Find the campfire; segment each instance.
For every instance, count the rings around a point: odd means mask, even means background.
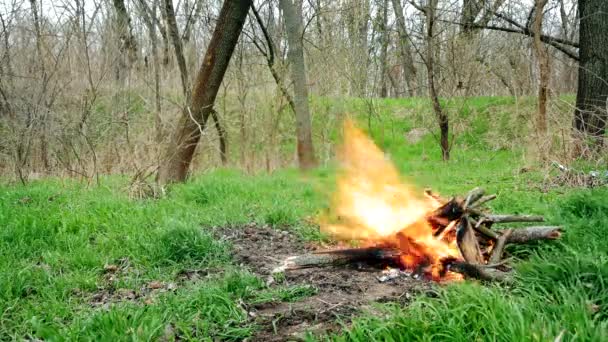
[[[355,242],[358,247],[327,250],[287,258],[273,271],[282,272],[302,268],[357,264],[373,265],[384,269],[383,276],[377,278],[382,282],[404,274],[436,281],[450,281],[470,278],[508,282],[512,280],[512,271],[508,264],[509,258],[505,258],[505,245],[557,239],[561,237],[561,226],[532,226],[497,229],[498,225],[506,223],[543,222],[543,216],[525,215],[499,215],[491,213],[485,205],[497,195],[486,195],[484,189],[476,188],[464,195],[445,199],[428,189],[420,194],[404,184],[396,168],[384,154],[363,132],[347,121],[344,128],[344,144],[339,154],[342,167],[330,210],[320,221],[321,230],[342,242]]]

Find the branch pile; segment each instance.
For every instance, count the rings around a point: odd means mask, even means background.
[[[538,241],[560,239],[562,226],[534,226],[499,228],[504,223],[539,223],[544,221],[543,216],[529,215],[512,215],[492,214],[485,205],[497,195],[486,195],[484,189],[476,188],[463,197],[455,197],[447,201],[428,190],[425,193],[442,203],[440,207],[427,215],[426,219],[433,229],[433,234],[439,238],[448,234],[454,234],[463,259],[442,261],[446,270],[463,274],[467,278],[472,278],[487,281],[511,282],[512,278],[512,270],[508,265],[509,258],[505,258],[505,247],[510,244],[522,244]],[[394,248],[378,246],[379,247],[355,248],[316,252],[287,258],[274,271],[275,273],[304,268],[354,264],[362,262],[384,266],[397,265],[401,251]]]

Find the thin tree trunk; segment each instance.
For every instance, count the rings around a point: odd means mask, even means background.
[[[166,151],[165,161],[159,169],[157,179],[160,184],[166,184],[171,182],[184,181],[187,177],[188,172],[195,150],[212,109],[220,86],[242,29],[251,5],[251,0],[225,0],[219,15],[216,26],[210,41],[204,58],[197,76],[192,94],[190,106],[183,111],[181,118]]]
[[[276,66],[276,47],[272,38],[268,30],[264,24],[260,15],[256,8],[252,4],[252,11],[266,41],[267,50],[262,49],[261,46],[256,45],[261,53],[265,55],[269,69],[274,80],[281,93],[288,103],[293,112],[296,113],[296,110],[294,101],[286,86],[280,73]]]
[[[162,120],[161,116],[162,110],[161,105],[160,82],[160,63],[161,63],[158,51],[158,38],[156,32],[156,25],[152,18],[156,16],[158,5],[158,0],[153,0],[152,9],[148,11],[146,0],[138,0],[141,7],[141,12],[143,21],[146,26],[151,44],[151,50],[153,63],[154,81],[155,107],[155,126],[156,136],[155,141],[158,143],[162,142]]]
[[[164,0],[164,9],[167,29],[172,42],[180,74],[182,89],[182,91],[185,97],[185,103],[190,103],[191,89],[190,82],[183,50],[182,40],[180,36],[176,21],[175,13],[172,0]]]
[[[175,12],[173,7],[172,0],[165,0],[165,15],[170,36],[174,46],[175,55],[178,65],[182,87],[182,91],[185,99],[185,103],[190,103],[191,92],[190,79],[184,54],[182,41],[176,21]],[[218,134],[220,147],[220,156],[223,164],[226,164],[226,151],[227,145],[226,136],[226,132],[222,124],[216,111],[212,109],[211,116],[215,123],[214,127],[216,128]]]
[[[427,78],[429,95],[431,99],[433,108],[440,130],[440,145],[442,153],[442,159],[445,161],[449,160],[450,156],[449,129],[449,118],[441,106],[435,86],[434,56],[435,52],[434,32],[435,16],[438,0],[429,0],[427,7],[425,8],[426,22],[426,59],[425,63],[428,73]]]
[[[220,152],[220,157],[223,165],[227,165],[227,133],[219,115],[217,111],[213,109],[210,114],[214,122],[215,127],[218,133]]]
[[[369,0],[352,1],[347,5],[348,37],[352,53],[352,71],[350,77],[351,95],[365,98],[368,78],[367,70],[369,57],[368,44],[369,16],[370,8]]]
[[[533,25],[534,37],[534,44],[539,65],[539,70],[540,78],[538,96],[538,109],[536,121],[536,126],[537,134],[541,137],[546,136],[547,130],[547,105],[550,77],[550,72],[549,57],[547,49],[542,42],[540,37],[542,33],[542,25],[544,10],[548,0],[537,0],[535,4],[535,17]],[[541,157],[544,157],[544,151],[541,151]],[[543,142],[545,139],[541,139]]]
[[[299,165],[301,169],[309,169],[316,166],[316,158],[315,158],[311,132],[311,121],[308,100],[308,94],[306,70],[304,58],[303,43],[303,31],[301,11],[301,1],[297,5],[291,0],[279,0],[279,4],[284,16],[289,48],[288,53],[288,58],[291,64],[292,76],[294,87],[294,102],[296,110],[295,114],[296,118],[297,151]]]
[[[401,4],[401,0],[391,0],[396,17],[396,23],[399,36],[399,44],[403,67],[404,80],[407,87],[408,95],[412,97],[415,96],[416,82],[416,69],[414,65],[409,35],[407,29],[403,12],[403,8]]]
[[[580,20],[579,57],[580,55],[577,97],[573,123],[575,135],[578,141],[576,155],[598,149],[602,147],[605,139],[606,123],[608,119],[607,105],[608,93],[608,34],[608,2],[604,0],[579,0],[578,4]]]
[[[118,80],[122,80],[125,76],[124,74],[126,69],[137,60],[137,44],[134,36],[132,32],[131,20],[127,11],[124,0],[113,0],[116,18],[115,28],[117,33],[118,33],[120,57],[117,66],[116,76]]]
[[[30,0],[30,4],[34,23],[34,28],[36,40],[36,57],[37,59],[36,64],[38,65],[41,78],[41,84],[42,86],[40,95],[44,101],[40,101],[45,103],[46,89],[49,80],[45,64],[42,43],[42,34],[40,26],[40,20],[38,12],[37,0]],[[37,108],[35,112],[39,112],[42,110],[43,114],[39,118],[40,122],[34,123],[39,125],[40,129],[39,136],[40,157],[45,171],[50,171],[50,165],[48,157],[48,149],[47,126],[48,108]]]
[[[379,29],[381,38],[380,65],[380,97],[385,99],[388,95],[388,86],[387,82],[388,64],[388,49],[389,41],[388,18],[388,0],[382,0],[382,6],[381,25]]]
[[[479,14],[482,8],[482,4],[477,0],[463,0],[463,4],[460,21],[462,26],[461,27],[461,33],[470,38],[471,38],[475,29],[475,19]]]

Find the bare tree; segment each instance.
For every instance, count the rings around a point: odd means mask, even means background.
[[[266,42],[266,48],[262,47],[261,43],[254,39],[253,42],[257,49],[263,54],[266,59],[269,70],[279,90],[287,101],[292,111],[296,114],[296,107],[293,98],[284,82],[281,72],[277,66],[277,48],[257,9],[252,4],[252,12]],[[272,9],[268,12],[272,13]]]
[[[316,166],[316,159],[314,153],[311,130],[311,121],[308,100],[308,95],[307,80],[303,46],[302,3],[298,0],[296,4],[290,0],[279,0],[279,5],[284,15],[289,47],[288,58],[291,65],[293,85],[294,87],[294,100],[296,121],[297,151],[298,160],[300,168],[304,169],[308,169]]]
[[[144,0],[138,0],[141,10],[141,15],[147,30],[151,45],[152,61],[154,72],[155,115],[156,141],[159,144],[162,140],[161,94],[160,87],[161,80],[160,79],[160,63],[161,63],[158,50],[158,40],[156,32],[156,25],[154,19],[156,16],[157,10],[159,6],[158,0],[154,0],[151,10],[148,6],[147,2]]]
[[[165,0],[164,10],[170,37],[173,43],[175,55],[179,69],[183,96],[184,94],[185,103],[190,103],[191,99],[191,93],[190,78],[188,70],[182,42],[182,36],[180,35],[176,20],[175,12],[173,8],[172,0]],[[210,114],[215,124],[214,126],[216,129],[218,134],[220,145],[220,156],[223,163],[227,163],[227,133],[220,120],[220,116],[214,108]]]
[[[116,70],[116,80],[123,80],[125,76],[124,74],[126,69],[137,60],[137,43],[132,31],[131,19],[127,11],[124,0],[113,0],[113,4],[115,12],[115,27],[119,40],[119,47],[120,55]]]
[[[219,15],[216,26],[195,82],[190,105],[184,111],[166,151],[164,163],[160,166],[157,179],[160,184],[164,184],[185,180],[197,145],[208,118],[212,111],[217,94],[245,21],[252,2],[248,0],[225,0]]]
[[[416,69],[414,65],[411,47],[411,39],[408,33],[404,15],[403,7],[400,0],[391,0],[396,17],[397,30],[399,34],[399,45],[402,62],[403,74],[409,96],[414,96],[416,88]]]
[[[541,138],[545,136],[547,132],[547,105],[549,89],[550,68],[547,47],[543,44],[541,40],[544,9],[548,1],[549,0],[536,0],[534,12],[535,13],[533,25],[534,39],[534,45],[538,61],[540,78],[539,82],[538,101],[538,109],[536,121],[536,128],[538,136]],[[544,153],[541,151],[541,157],[544,157]]]
[[[440,104],[435,82],[436,73],[435,68],[436,43],[435,30],[435,26],[437,19],[437,12],[438,0],[428,0],[426,7],[418,6],[425,16],[425,43],[426,43],[424,63],[427,70],[427,80],[429,96],[431,100],[433,109],[440,131],[440,144],[442,155],[442,159],[445,161],[449,160],[451,145],[449,139],[449,119],[447,114]]]
[[[47,87],[50,80],[45,65],[46,64],[45,57],[43,50],[43,38],[40,25],[40,20],[38,6],[36,0],[30,0],[30,5],[32,13],[36,43],[36,56],[38,69],[41,77],[41,92],[40,96],[42,100],[41,103],[46,103],[47,99],[46,98]],[[48,107],[46,108],[37,108],[36,111],[43,111],[39,119],[40,133],[39,131],[40,145],[40,152],[43,165],[45,170],[48,172],[50,168],[48,153],[47,122],[46,124],[49,113]]]
[[[378,27],[380,42],[380,66],[379,70],[380,74],[380,94],[379,94],[381,98],[386,98],[388,95],[387,81],[388,71],[388,57],[389,35],[390,31],[388,27],[388,0],[381,0],[380,7],[378,15]]]
[[[362,97],[366,96],[366,90],[368,83],[368,75],[367,71],[369,62],[369,51],[368,40],[370,16],[370,0],[347,2],[346,18],[348,35],[350,46],[350,50],[352,57],[352,68],[350,76],[351,90],[352,95]]]
[[[185,103],[190,103],[191,89],[190,82],[183,50],[182,39],[179,33],[179,30],[177,26],[176,18],[172,0],[164,0],[164,14],[166,21],[166,26],[172,42],[180,74],[182,90],[185,97]]]

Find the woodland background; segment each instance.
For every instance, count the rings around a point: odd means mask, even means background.
[[[256,1],[246,13],[244,25],[235,48],[223,81],[216,85],[218,93],[206,130],[207,115],[198,118],[191,101],[197,73],[219,17],[222,1],[193,0],[167,1],[119,0],[29,1],[3,0],[1,15],[0,77],[0,173],[21,182],[47,175],[70,176],[92,181],[102,174],[129,174],[139,178],[151,177],[175,149],[175,133],[184,118],[190,117],[202,131],[202,143],[195,150],[192,173],[222,165],[253,171],[272,170],[298,164],[303,167],[329,163],[343,117],[356,116],[369,128],[376,125],[400,135],[399,122],[410,121],[421,134],[433,133],[445,159],[476,115],[495,123],[492,112],[480,113],[473,104],[478,96],[507,96],[515,100],[496,136],[479,139],[497,148],[523,148],[534,162],[556,160],[568,164],[582,156],[596,164],[605,164],[606,77],[607,61],[603,17],[588,22],[584,42],[579,40],[581,18],[606,9],[602,1],[519,1],[515,0],[415,1],[384,0],[362,1]],[[576,102],[573,97],[578,88],[579,65],[588,75]],[[293,28],[293,46],[303,49],[289,49],[289,28]],[[535,96],[537,104],[518,105],[531,96]],[[285,8],[294,10],[291,17],[283,15]]]

